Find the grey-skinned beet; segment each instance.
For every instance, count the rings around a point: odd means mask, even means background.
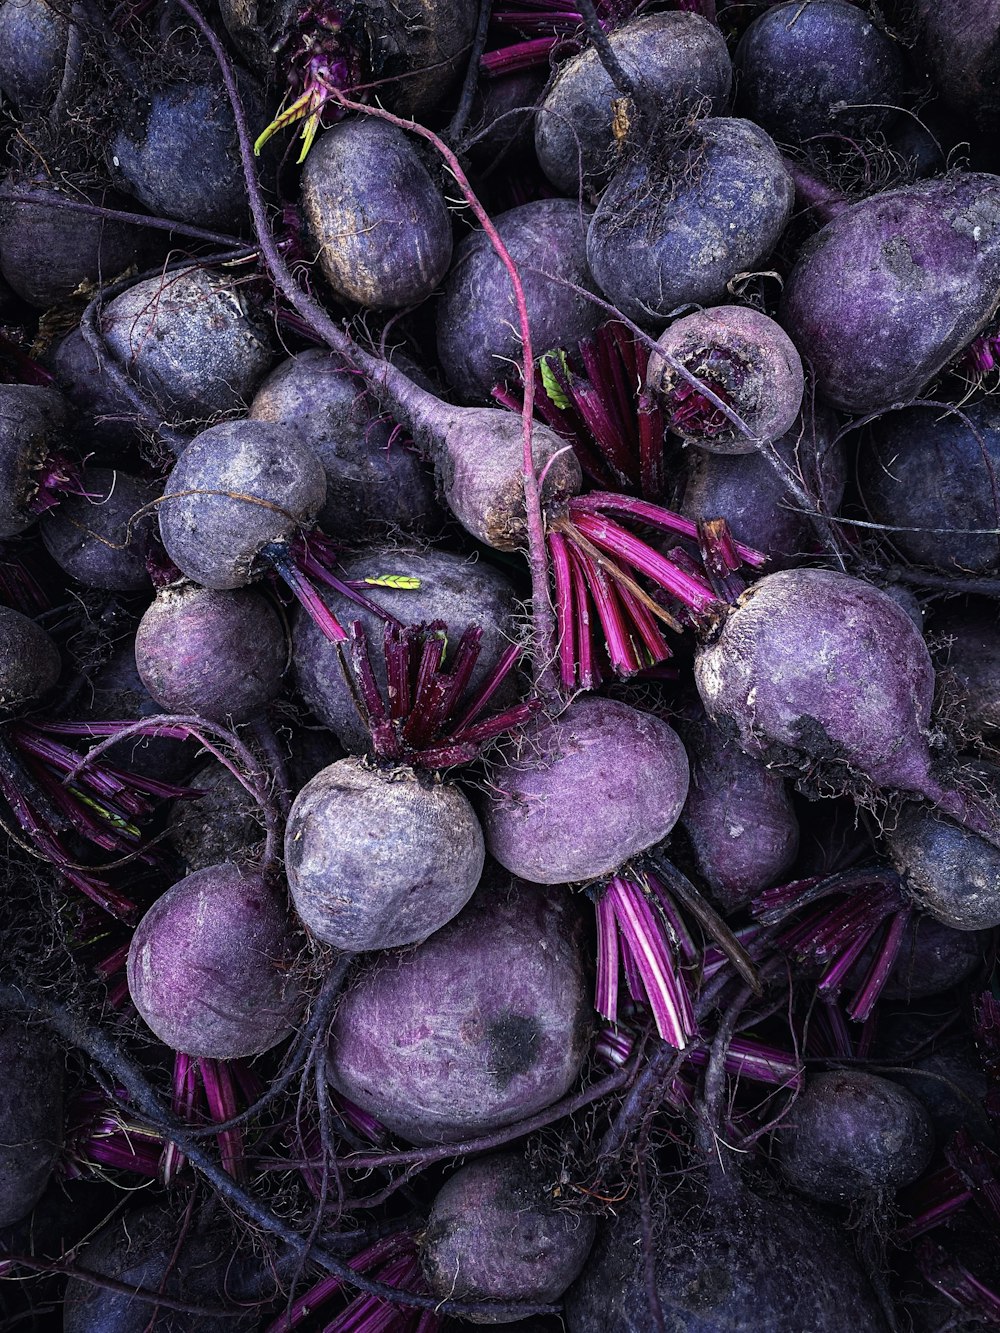
[[[67,402],[56,389],[24,384],[0,384],[0,538],[14,537],[26,531],[35,521],[41,503],[44,508],[47,481],[54,480],[59,465],[53,466],[68,436],[70,420]]]

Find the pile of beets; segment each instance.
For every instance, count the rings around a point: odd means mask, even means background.
[[[956,1333],[1000,1327],[1000,4],[948,0],[0,0],[0,1329],[106,1333],[422,1333],[495,1323],[526,1333]]]

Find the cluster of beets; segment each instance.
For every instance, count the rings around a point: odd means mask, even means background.
[[[95,1333],[429,1333],[489,1322],[534,1333],[955,1333],[1000,1327],[1000,567],[1000,9],[968,0],[120,0],[0,0],[0,1328]]]

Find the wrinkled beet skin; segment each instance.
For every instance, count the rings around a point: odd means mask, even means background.
[[[285,838],[285,864],[292,901],[299,916],[312,935],[339,950],[352,953],[421,943],[458,913],[473,894],[481,876],[485,857],[483,834],[467,797],[454,784],[436,782],[405,767],[383,773],[348,757],[319,772],[299,793],[289,814]]]
[[[69,429],[69,411],[66,401],[57,390],[46,387],[3,383],[0,387],[0,540],[16,536],[26,531],[35,522],[35,515],[27,508],[37,491],[39,469],[51,453],[63,445]]]
[[[929,380],[980,331],[992,315],[1000,295],[1000,177],[969,173],[921,182],[863,200],[832,221],[804,246],[784,286],[779,318],[814,372],[818,391],[832,406],[861,415],[916,397]]]
[[[737,910],[769,885],[780,883],[795,861],[799,843],[798,822],[784,778],[738,748],[710,723],[682,732],[691,764],[691,781],[686,802],[679,821],[691,844],[697,864],[711,891],[712,898],[725,914]]]
[[[435,499],[432,472],[412,450],[393,438],[399,427],[378,415],[378,406],[366,389],[364,381],[333,353],[311,348],[282,363],[263,380],[250,407],[250,418],[282,425],[315,451],[327,474],[327,499],[318,517],[320,527],[337,541],[351,544],[369,535],[373,529],[393,529],[410,535],[439,529],[445,518]]]
[[[938,666],[952,676],[961,692],[964,726],[979,731],[1000,729],[1000,617],[996,603],[977,598],[964,603],[945,603],[935,609],[929,628],[930,639],[941,646],[934,652]]]
[[[486,563],[434,548],[424,550],[371,546],[362,554],[346,558],[338,568],[338,576],[348,580],[396,574],[418,577],[422,586],[411,591],[377,587],[367,590],[372,601],[404,624],[428,623],[438,620],[447,624],[449,644],[454,646],[469,626],[482,627],[481,653],[469,685],[473,690],[483,681],[514,635],[515,589],[503,573]],[[371,743],[343,674],[339,652],[304,611],[296,611],[293,622],[293,662],[297,685],[311,710],[351,753],[366,753]],[[385,623],[372,613],[325,589],[322,597],[344,626],[357,619],[367,632],[374,674],[383,694],[387,687],[383,650]],[[499,698],[502,703],[512,702],[509,689]]]
[[[418,304],[429,297],[447,272],[452,253],[452,227],[446,204],[410,140],[399,128],[367,116],[341,122],[325,132],[311,149],[302,174],[302,208],[319,251],[319,262],[332,289],[340,296],[370,309],[389,310]]]
[[[640,153],[613,176],[591,221],[587,239],[587,255],[592,274],[606,297],[624,313],[642,324],[663,323],[674,309],[686,303],[709,305],[723,300],[727,284],[740,272],[752,270],[765,260],[781,235],[791,213],[794,196],[793,185],[775,144],[763,130],[744,119],[710,118],[690,130],[691,143],[684,142],[664,170],[649,163]]]
[[[788,0],[767,10],[750,25],[737,47],[734,60],[738,83],[738,107],[780,141],[796,141],[834,132],[849,135],[876,130],[891,106],[899,105],[903,95],[904,65],[899,46],[875,27],[866,11],[843,0],[812,0],[804,9],[800,0]]]
[[[269,598],[251,588],[217,592],[186,584],[162,590],[143,616],[136,633],[136,664],[143,685],[166,712],[195,713],[216,721],[247,721],[259,713],[278,695],[287,662],[288,646],[284,623]]]
[[[885,836],[893,862],[905,877],[906,887],[920,908],[945,925],[955,930],[975,931],[1000,925],[1000,850],[969,830],[927,808],[910,805],[901,811],[895,826],[886,830]]]
[[[436,1195],[419,1243],[422,1269],[433,1293],[443,1299],[523,1301],[539,1303],[556,1302],[581,1271],[594,1240],[597,1219],[578,1211],[556,1208],[542,1181],[519,1153],[503,1153],[473,1160],[454,1173]],[[487,1317],[473,1322],[494,1322]]]
[[[653,1227],[656,1238],[656,1284],[665,1325],[671,1333],[834,1333],[886,1333],[874,1297],[846,1248],[820,1218],[792,1200],[769,1200],[738,1192],[736,1199],[706,1203],[702,1198],[674,1193],[666,1200],[654,1201]],[[649,1310],[644,1281],[642,1234],[638,1204],[634,1201],[617,1210],[617,1216],[602,1223],[593,1252],[581,1278],[566,1293],[565,1322],[568,1333],[647,1333],[656,1326]]]
[[[535,883],[554,884],[588,880],[615,872],[629,860],[662,840],[676,823],[688,794],[689,762],[679,737],[666,722],[618,701],[584,696],[554,721],[544,719],[528,724],[516,749],[509,746],[504,765],[494,767],[489,787],[479,802],[489,853],[513,873]]]
[[[0,710],[15,709],[29,700],[42,697],[56,686],[61,672],[61,657],[55,642],[41,626],[18,611],[0,605]]]
[[[326,498],[327,477],[316,455],[284,428],[263,422],[226,422],[201,433],[187,446],[165,483],[163,502],[159,506],[160,533],[166,552],[187,577],[207,588],[222,592],[244,586],[264,571],[258,568],[259,551],[270,542],[289,542],[301,528],[310,528]]]
[[[925,642],[905,612],[872,584],[824,569],[795,569],[766,576],[741,597],[715,640],[700,650],[695,661],[695,681],[709,717],[734,728],[743,749],[770,762],[791,760],[791,751],[827,764],[829,777],[849,784],[854,772],[878,785],[935,795],[926,740],[934,691],[934,674]]]
[[[46,512],[40,523],[41,537],[49,553],[66,574],[88,587],[125,593],[146,591],[151,586],[146,564],[149,543],[156,526],[155,510],[146,507],[159,497],[158,484],[120,471],[102,468],[83,469],[81,488],[87,495],[68,495],[53,509]]]
[[[167,1046],[192,1056],[227,1059],[251,1056],[270,1049],[290,1035],[301,1003],[287,972],[293,953],[291,926],[285,905],[255,872],[227,863],[197,871],[174,885],[154,903],[135,930],[128,957],[127,972],[130,995],[144,1020]]]
[[[28,1215],[43,1194],[62,1146],[63,1126],[64,1057],[41,1024],[30,1024],[12,1016],[0,1016],[0,1067],[4,1071],[0,1086],[0,1196],[0,1227],[6,1227]]]
[[[822,1203],[851,1203],[883,1192],[892,1193],[919,1177],[930,1162],[935,1144],[929,1116],[919,1099],[892,1081],[855,1069],[812,1074],[775,1135],[778,1159],[790,1183],[805,1196]]]
[[[555,1102],[569,1090],[579,1073],[588,1049],[592,1021],[583,949],[583,918],[569,897],[510,882],[492,890],[483,885],[460,915],[415,950],[379,955],[348,983],[331,1030],[328,1076],[332,1085],[410,1143],[454,1142],[510,1124]]]
[[[612,51],[627,74],[641,87],[643,98],[674,111],[689,103],[704,103],[704,115],[725,113],[732,85],[732,68],[725,42],[717,27],[696,13],[667,12],[643,15],[622,25],[608,35]],[[562,62],[535,119],[535,150],[544,172],[560,192],[573,197],[579,192],[581,155],[585,186],[601,187],[617,165],[612,103],[620,95],[590,44],[582,53]]]
[[[465,402],[488,401],[493,386],[517,378],[517,367],[523,355],[516,306],[508,272],[484,232],[477,229],[459,244],[437,311],[437,344],[440,361],[450,384]],[[495,217],[496,228],[520,274],[526,299],[533,349],[536,357],[556,347],[569,347],[590,334],[605,317],[598,306],[543,275],[551,274],[596,293],[586,259],[586,230],[589,213],[572,200],[544,199],[518,206]]]
[[[870,436],[859,449],[857,468],[858,487],[871,519],[888,527],[882,541],[901,552],[908,561],[953,575],[994,573],[1000,566],[1000,537],[990,534],[1000,527],[1000,492],[996,489],[1000,467],[1000,409],[988,400],[963,407],[961,416],[934,409],[913,408],[889,414],[873,425]]]

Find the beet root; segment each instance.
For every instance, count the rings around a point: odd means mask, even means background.
[[[28,701],[43,696],[56,686],[61,672],[61,660],[58,648],[47,632],[33,620],[13,609],[0,606],[0,709],[16,709]]]
[[[70,495],[43,515],[40,525],[42,539],[50,555],[66,574],[88,587],[126,593],[146,591],[151,585],[146,563],[150,542],[156,523],[154,510],[146,508],[159,496],[157,484],[119,471],[103,468],[86,468],[82,474],[82,495]]]
[[[504,1153],[478,1159],[465,1165],[452,1175],[434,1199],[420,1243],[421,1266],[433,1293],[443,1299],[520,1301],[546,1303],[558,1300],[583,1267],[595,1237],[596,1219],[574,1210],[556,1208],[538,1176],[518,1153]]]
[[[173,886],[154,903],[136,928],[127,959],[128,988],[138,1011],[152,1031],[172,1049],[197,1057],[229,1059],[261,1054],[290,1035],[302,1002],[287,973],[295,947],[288,912],[275,892],[257,873],[226,863],[195,872]]]
[[[976,931],[1000,925],[1000,850],[974,832],[928,808],[909,805],[902,810],[894,827],[886,830],[885,837],[893,862],[905,879],[906,887],[919,907],[944,925],[960,931]]]
[[[26,531],[36,519],[31,505],[36,497],[44,466],[53,453],[62,446],[69,427],[69,412],[65,399],[54,389],[31,385],[3,384],[0,388],[0,539],[14,537]]]
[[[593,879],[616,872],[627,861],[664,839],[678,819],[688,793],[689,765],[681,740],[667,723],[618,701],[587,697],[576,700],[556,721],[538,720],[526,727],[519,753],[508,753],[504,765],[496,768],[480,807],[489,853],[513,873],[534,883],[555,884]]]
[[[42,1026],[4,1015],[0,1020],[0,1060],[4,1072],[0,1093],[0,1122],[4,1126],[0,1148],[0,1227],[6,1227],[28,1215],[44,1192],[63,1141],[63,1056]]]
[[[290,891],[296,911],[312,935],[346,953],[421,943],[463,909],[479,882],[485,857],[482,831],[468,799],[455,785],[423,779],[407,767],[383,773],[352,758],[346,758],[320,771],[299,793],[289,814],[285,840],[285,859]]]
[[[508,1125],[553,1103],[567,1092],[580,1072],[589,1044],[591,1013],[583,951],[583,919],[569,898],[510,882],[490,888],[483,885],[460,915],[411,952],[379,955],[361,969],[344,993],[331,1030],[327,1076],[335,1088],[411,1143],[456,1141]]]

